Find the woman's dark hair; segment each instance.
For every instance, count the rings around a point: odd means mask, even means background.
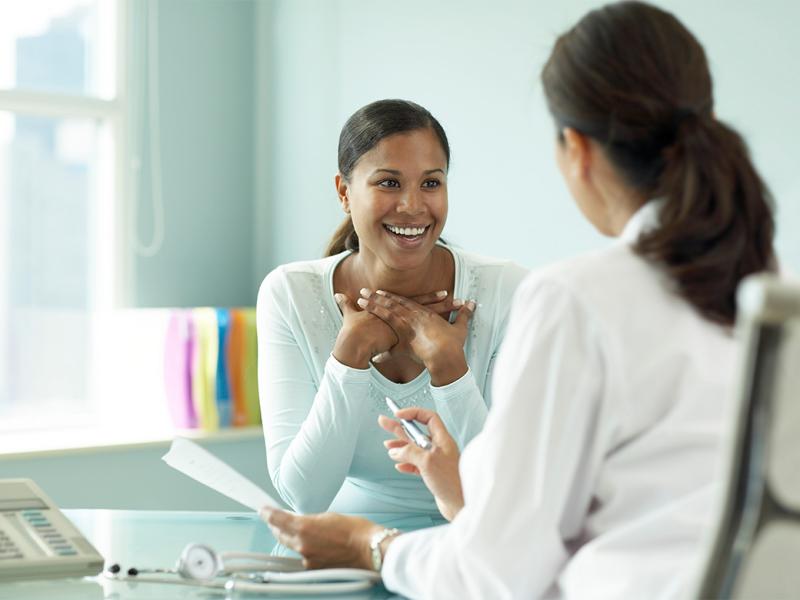
[[[560,133],[569,126],[602,144],[611,162],[629,185],[652,198],[664,198],[658,228],[644,233],[634,246],[637,253],[662,264],[682,295],[708,320],[731,325],[735,316],[735,287],[749,273],[774,269],[772,199],[754,167],[742,137],[714,117],[712,83],[705,52],[697,40],[672,14],[638,1],[613,3],[592,11],[558,39],[541,75],[546,99]]]
[[[437,136],[445,153],[447,166],[450,162],[450,149],[446,134],[440,123],[424,108],[410,101],[391,99],[375,101],[363,107],[357,111],[347,120],[340,133],[338,149],[338,170],[345,181],[349,181],[358,160],[385,138],[395,134],[430,128]],[[325,256],[331,256],[346,250],[357,251],[360,245],[349,214],[335,232],[326,249]]]

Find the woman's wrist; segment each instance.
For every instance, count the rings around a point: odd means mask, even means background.
[[[368,542],[369,552],[369,564],[368,569],[380,572],[383,565],[386,552],[391,541],[401,533],[397,528],[387,528],[380,526],[376,526],[371,529]]]
[[[386,528],[371,522],[371,526],[359,536],[358,546],[360,547],[360,563],[359,567],[368,570],[373,570],[373,556],[372,539]]]
[[[468,370],[468,366],[462,349],[457,354],[449,353],[443,353],[432,359],[426,366],[430,374],[431,380],[431,384],[436,387],[441,387],[450,384],[464,376]]]
[[[346,344],[340,344],[338,339],[332,351],[333,357],[342,364],[351,368],[363,370],[369,368],[369,363],[371,356],[368,352],[364,352],[363,349],[357,347],[353,348],[349,348]]]

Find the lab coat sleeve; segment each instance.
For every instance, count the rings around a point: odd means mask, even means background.
[[[494,377],[493,406],[484,429],[465,450],[460,465],[466,506],[449,525],[399,536],[388,549],[382,573],[387,588],[411,598],[537,598],[549,593],[568,557],[567,542],[577,536],[591,500],[591,490],[603,453],[599,449],[605,442],[602,420],[606,368],[600,337],[585,307],[559,282],[536,278],[526,280],[515,297],[508,335],[499,355]]]
[[[464,448],[482,429],[488,413],[488,407],[470,369],[459,379],[447,385],[438,387],[431,386],[431,395],[434,401],[436,411],[439,415],[451,436],[455,439],[460,449]]]
[[[352,461],[363,415],[366,410],[370,379],[368,370],[353,369],[342,364],[331,356],[326,363],[322,378],[318,385],[289,324],[290,307],[279,272],[272,272],[262,285],[257,302],[259,391],[269,473],[273,484],[283,500],[300,513],[321,512],[328,508],[344,482]]]

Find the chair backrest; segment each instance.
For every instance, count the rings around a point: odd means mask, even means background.
[[[757,275],[742,282],[738,295],[737,333],[743,345],[739,375],[739,400],[737,421],[726,460],[727,473],[724,506],[697,595],[701,598],[800,598],[800,283],[784,283],[774,276]]]

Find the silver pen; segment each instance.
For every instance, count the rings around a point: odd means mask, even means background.
[[[425,434],[417,423],[411,420],[403,419],[401,417],[400,421],[401,425],[406,433],[417,446],[427,450],[431,448],[432,444],[430,438]],[[385,401],[394,416],[400,409],[394,401],[390,397],[385,397]]]

